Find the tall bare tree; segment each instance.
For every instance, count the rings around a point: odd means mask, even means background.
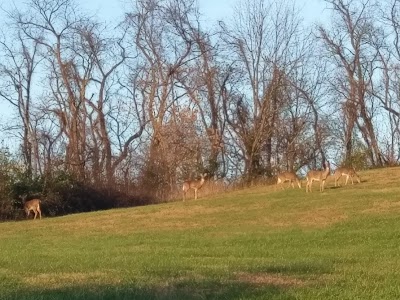
[[[190,99],[195,105],[199,113],[201,122],[206,130],[206,135],[208,138],[208,176],[212,177],[216,175],[224,176],[226,172],[222,163],[224,159],[223,138],[225,125],[221,107],[222,96],[220,80],[223,75],[222,69],[218,61],[218,51],[217,47],[212,40],[213,33],[201,30],[200,22],[200,17],[196,14],[196,23],[190,24],[188,34],[193,42],[192,63],[184,68],[177,74],[179,82],[187,92]]]
[[[400,88],[399,84],[400,76],[400,1],[396,0],[381,2],[380,25],[379,30],[376,31],[376,41],[375,45],[380,65],[379,80],[373,82],[371,94],[379,100],[380,106],[384,109],[387,114],[387,133],[384,137],[382,153],[384,161],[389,165],[397,164],[400,158],[400,151],[399,147],[400,139]]]
[[[38,169],[35,158],[38,153],[38,145],[35,133],[35,124],[31,119],[33,96],[33,79],[35,74],[35,70],[40,62],[40,58],[38,54],[38,43],[35,41],[28,41],[24,39],[22,32],[17,29],[13,33],[9,32],[7,37],[3,32],[0,42],[1,51],[0,74],[2,84],[0,87],[0,97],[8,102],[12,107],[16,109],[19,117],[22,122],[22,152],[27,171],[27,176],[37,175]]]
[[[135,97],[131,98],[134,115],[137,121],[134,127],[130,126],[129,130],[132,134],[111,138],[109,125],[106,116],[112,116],[114,104],[116,100],[115,91],[127,85],[120,84],[115,76],[117,71],[122,67],[128,55],[123,44],[124,31],[116,38],[107,38],[107,31],[102,24],[84,16],[72,0],[63,1],[49,0],[33,0],[27,3],[28,14],[22,10],[16,10],[12,12],[11,17],[26,39],[30,40],[40,46],[45,63],[43,68],[47,71],[48,88],[44,93],[46,100],[43,106],[59,120],[59,132],[64,137],[66,153],[65,158],[65,167],[81,179],[86,181],[87,173],[91,171],[96,182],[102,181],[113,182],[116,169],[123,160],[127,158],[130,144],[142,134],[145,124],[143,112],[138,105]],[[119,30],[114,30],[114,34]]]
[[[233,66],[235,67],[235,72],[241,72],[242,82],[240,89],[242,95],[225,94],[225,109],[227,121],[237,137],[239,142],[245,164],[245,173],[249,180],[254,177],[265,174],[272,175],[273,171],[273,146],[276,142],[276,125],[279,117],[279,113],[283,107],[285,91],[289,83],[288,78],[291,69],[295,67],[298,60],[296,50],[298,41],[297,37],[302,34],[301,29],[301,22],[294,2],[288,1],[284,2],[278,1],[247,0],[239,3],[236,9],[232,25],[221,24],[221,35]]]
[[[172,160],[168,142],[175,139],[171,136],[171,121],[176,113],[180,110],[181,104],[187,105],[186,91],[178,85],[180,76],[193,58],[193,26],[191,18],[196,16],[197,8],[195,1],[181,0],[162,1],[156,0],[154,1],[137,1],[131,13],[127,14],[126,20],[133,38],[133,42],[139,53],[138,58],[142,65],[141,82],[139,87],[142,97],[148,99],[147,107],[150,124],[150,130],[149,135],[151,140],[148,151],[147,166],[147,172],[153,173],[158,178],[167,185],[171,183],[171,178],[178,178],[176,173],[180,168],[174,164],[183,158],[175,156]],[[199,156],[200,145],[192,145],[193,155]],[[190,137],[183,137],[189,140],[197,140]],[[161,176],[162,170],[165,170],[165,175]],[[188,136],[193,131],[187,131]],[[169,134],[165,134],[168,127]],[[182,146],[186,144],[183,141]]]
[[[383,165],[373,120],[374,116],[375,104],[369,92],[376,72],[378,53],[374,43],[375,36],[374,13],[376,6],[370,1],[360,1],[326,0],[333,12],[333,22],[331,27],[321,25],[318,29],[320,37],[325,46],[327,59],[331,61],[336,71],[331,83],[336,98],[341,104],[345,125],[345,161],[350,162],[352,157],[355,128],[357,127],[368,149],[371,149],[369,156],[372,165]]]

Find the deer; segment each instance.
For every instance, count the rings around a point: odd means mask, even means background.
[[[184,202],[186,198],[186,194],[188,190],[193,189],[194,191],[195,196],[195,200],[197,200],[197,192],[203,185],[205,181],[205,176],[206,178],[207,174],[208,173],[200,174],[201,178],[200,180],[189,180],[184,182],[182,187],[183,193],[183,200]]]
[[[24,201],[24,205],[23,205],[25,213],[26,213],[26,218],[28,218],[30,214],[30,211],[33,211],[34,215],[34,221],[39,213],[39,219],[41,219],[41,210],[40,208],[41,200],[36,198],[26,201],[27,195],[20,196],[20,198]]]
[[[323,192],[324,190],[325,183],[327,178],[330,174],[330,164],[328,160],[325,166],[324,165],[325,169],[323,170],[311,170],[307,173],[306,178],[307,182],[306,187],[306,192],[312,192],[312,189],[311,189],[313,181],[319,181],[320,183],[320,191]]]
[[[289,181],[289,187],[291,184],[293,189],[294,187],[294,183],[295,181],[300,189],[301,189],[301,183],[297,176],[295,172],[281,172],[283,173],[279,173],[277,177],[277,186],[281,184],[282,188],[284,188],[283,185],[284,182]]]
[[[360,178],[358,174],[356,173],[354,168],[352,167],[340,167],[336,169],[334,173],[335,181],[335,187],[339,185],[340,186],[339,182],[338,181],[341,177],[342,176],[346,176],[345,186],[346,185],[347,185],[349,178],[351,179],[352,185],[354,184],[353,177],[355,177],[359,184],[360,182]]]

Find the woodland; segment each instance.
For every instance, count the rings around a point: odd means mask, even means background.
[[[207,172],[209,181],[223,190],[234,187],[276,182],[276,173],[287,170],[297,172],[300,176],[310,169],[320,169],[328,160],[333,167],[351,166],[358,170],[398,165],[400,157],[400,0],[322,0],[330,18],[322,24],[309,24],[302,19],[301,8],[294,0],[237,0],[232,14],[214,24],[207,24],[196,0],[136,0],[125,6],[123,14],[111,24],[83,10],[76,0],[29,0],[14,7],[1,7],[7,17],[0,21],[0,102],[10,108],[10,117],[0,123],[5,143],[0,150],[0,220],[21,219],[21,194],[42,198],[44,215],[52,216],[117,207],[135,206],[181,199],[182,182]]]

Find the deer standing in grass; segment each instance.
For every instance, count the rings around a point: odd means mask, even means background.
[[[338,181],[341,177],[342,176],[346,176],[346,179],[345,184],[346,186],[350,177],[353,186],[354,183],[353,178],[354,176],[358,182],[359,184],[360,182],[360,178],[358,174],[356,173],[354,168],[350,167],[340,167],[336,169],[334,173],[335,181],[335,188],[338,184],[340,187],[340,183],[339,185]]]
[[[283,183],[287,181],[289,181],[289,187],[291,184],[293,189],[294,187],[294,183],[295,181],[301,190],[301,183],[297,176],[294,172],[283,172],[278,174],[277,182],[277,186],[281,185],[282,188],[284,188]]]
[[[28,201],[25,201],[27,196],[28,195],[25,195],[20,197],[24,202],[24,207],[23,205],[26,215],[27,219],[28,218],[30,214],[30,211],[33,211],[34,215],[34,221],[39,213],[39,219],[41,219],[41,211],[40,207],[41,201],[40,199],[32,199]]]
[[[327,178],[330,174],[330,165],[329,161],[327,161],[324,170],[310,170],[307,174],[306,178],[307,182],[306,187],[306,192],[312,192],[312,189],[311,189],[313,181],[319,181],[320,183],[320,191],[323,192],[324,190],[325,183]]]
[[[188,190],[193,189],[194,191],[195,196],[195,200],[197,200],[197,192],[203,185],[205,181],[205,177],[207,176],[207,173],[203,173],[205,174],[201,174],[201,179],[199,180],[189,180],[184,182],[183,185],[182,189],[183,191],[183,200],[184,202],[186,198],[186,194]]]

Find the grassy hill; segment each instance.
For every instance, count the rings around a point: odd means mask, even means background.
[[[305,188],[278,190],[274,187],[259,187],[223,194],[216,197],[135,208],[113,210],[31,221],[0,223],[0,299],[400,299],[400,189],[400,167],[360,172],[362,183],[334,188],[333,178],[329,179],[325,193],[320,193],[316,182],[313,194],[305,194]]]

